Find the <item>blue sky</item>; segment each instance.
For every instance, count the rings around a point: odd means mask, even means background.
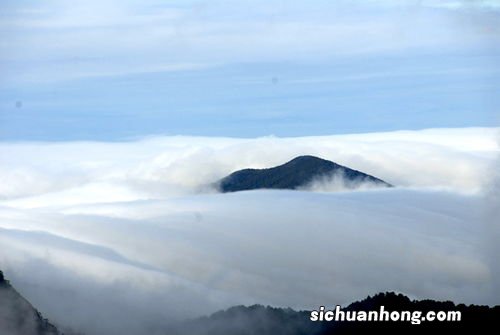
[[[442,127],[493,126],[499,125],[500,49],[500,1],[494,1],[259,1],[52,1],[29,1],[1,1],[0,11],[0,140],[120,140],[154,134],[169,134],[251,137],[268,135],[295,136]]]

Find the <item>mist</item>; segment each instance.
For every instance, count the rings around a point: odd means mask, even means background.
[[[17,207],[58,206],[83,203],[125,201],[185,195],[208,191],[208,185],[236,170],[244,168],[263,168],[281,164],[299,155],[315,155],[372,175],[397,186],[446,188],[466,192],[479,191],[485,182],[489,182],[491,164],[498,151],[495,128],[465,128],[461,129],[436,129],[347,135],[280,138],[271,136],[253,139],[178,136],[168,137],[157,136],[124,142],[0,142],[0,198],[4,203]]]
[[[18,290],[49,319],[63,329],[71,329],[90,334],[162,334],[162,328],[173,322],[206,314],[235,305],[256,303],[304,309],[325,305],[344,304],[381,291],[399,291],[412,297],[452,300],[458,303],[498,304],[499,271],[494,261],[497,251],[490,232],[498,233],[497,220],[498,182],[493,183],[499,148],[496,128],[465,128],[297,138],[268,137],[253,139],[183,137],[154,137],[120,142],[0,143],[0,246],[0,267]],[[338,179],[315,182],[306,190],[295,191],[265,190],[221,194],[208,187],[211,183],[238,169],[249,167],[260,168],[281,164],[300,154],[315,155],[378,177],[397,187],[380,189],[363,188],[352,191],[333,187]]]
[[[350,179],[346,177],[344,172],[336,172],[332,174],[329,174],[314,178],[314,179],[299,189],[304,191],[325,192],[335,192],[355,190],[365,190],[381,188],[389,186],[378,181],[372,181],[368,178],[354,179]]]

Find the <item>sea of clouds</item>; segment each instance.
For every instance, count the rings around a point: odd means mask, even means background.
[[[316,308],[320,305],[344,304],[381,291],[399,291],[415,298],[449,299],[456,302],[490,304],[500,304],[500,273],[495,259],[498,249],[498,155],[500,151],[497,128],[464,128],[291,138],[270,137],[251,139],[192,137],[153,137],[121,142],[0,142],[0,267],[16,288],[49,318],[64,329],[72,329],[89,334],[155,334],[171,322],[210,313],[233,305],[258,303],[299,308]],[[302,154],[315,155],[378,177],[397,187],[388,189],[362,188],[346,192],[339,177],[315,181],[308,189],[299,191],[265,190],[220,194],[210,185],[235,170],[248,167],[259,168],[275,166]]]

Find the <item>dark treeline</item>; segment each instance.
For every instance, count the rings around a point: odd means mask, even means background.
[[[412,301],[403,294],[389,293],[380,293],[349,305],[342,311],[378,311],[382,305],[386,311],[421,311],[423,316],[430,311],[461,311],[461,321],[450,322],[444,321],[421,322],[420,324],[413,324],[409,321],[381,321],[377,322],[347,321],[311,322],[309,311],[300,311],[256,305],[248,307],[242,306],[233,307],[227,310],[216,313],[210,316],[197,319],[173,327],[168,333],[179,335],[183,334],[202,335],[228,334],[233,335],[269,335],[273,334],[294,335],[312,335],[367,334],[374,331],[386,334],[440,334],[463,331],[476,332],[481,329],[491,329],[492,333],[499,332],[500,312],[500,306],[494,307],[458,304],[448,301],[443,302],[431,300]]]
[[[491,333],[497,333],[500,329],[500,306],[494,307],[458,304],[448,301],[443,302],[431,300],[411,300],[403,295],[390,292],[379,294],[351,304],[341,310],[345,312],[360,311],[379,311],[382,305],[386,311],[421,311],[424,317],[428,311],[461,311],[461,321],[425,321],[418,324],[412,324],[409,320],[403,321],[379,321],[375,322],[349,321],[332,321],[314,322],[310,320],[311,312],[307,311],[298,311],[288,308],[277,308],[259,305],[248,306],[235,306],[208,316],[182,322],[171,326],[165,330],[165,335],[281,335],[320,335],[363,334],[375,331],[385,334],[438,334],[463,332],[477,332],[482,329],[489,329]],[[47,320],[5,280],[0,270],[0,334],[17,335],[57,335],[62,334]],[[334,309],[334,306],[326,306],[327,310]],[[53,297],[56,302],[58,297]]]

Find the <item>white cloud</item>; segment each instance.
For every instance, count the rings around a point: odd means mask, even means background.
[[[291,5],[285,8],[277,3],[261,2],[242,3],[220,2],[161,5],[154,2],[106,1],[88,1],[69,4],[63,1],[53,1],[45,7],[20,5],[6,8],[6,15],[0,26],[0,32],[4,37],[0,47],[0,61],[4,62],[4,80],[15,82],[71,79],[99,75],[123,75],[156,69],[160,72],[181,67],[185,64],[202,64],[206,66],[216,66],[220,64],[262,61],[303,61],[355,55],[399,53],[411,50],[475,49],[498,42],[497,19],[484,12],[467,12],[438,9],[438,2],[408,2],[404,5],[388,2],[389,6],[350,2],[320,3],[313,5]],[[445,2],[448,7],[456,2]]]
[[[294,138],[231,139],[227,138],[156,137],[121,143],[80,142],[68,143],[0,143],[1,170],[0,235],[0,266],[16,287],[48,317],[60,325],[83,331],[87,334],[142,334],[146,328],[152,335],[173,320],[205,314],[235,304],[261,303],[309,309],[322,304],[343,304],[379,291],[396,290],[418,298],[448,299],[468,303],[497,303],[494,293],[498,286],[498,275],[492,259],[495,249],[489,241],[495,226],[496,211],[487,206],[497,194],[488,186],[499,150],[495,135],[498,129],[473,128]],[[372,174],[402,187],[350,192],[255,191],[230,194],[206,193],[201,187],[234,170],[247,166],[264,167],[281,163],[299,154],[314,154]]]
[[[384,133],[286,138],[267,137],[251,139],[188,137],[154,137],[130,142],[108,143],[91,142],[45,143],[0,143],[0,175],[5,180],[0,186],[0,197],[6,205],[32,207],[73,204],[104,201],[108,202],[154,198],[176,195],[191,194],[206,190],[206,186],[236,170],[247,167],[262,168],[281,164],[299,155],[312,154],[373,175],[397,186],[446,188],[469,192],[477,192],[486,180],[488,168],[498,152],[494,128],[467,128],[463,129],[435,129],[419,131],[403,131]]]
[[[439,192],[400,190],[387,190],[347,193],[324,193],[281,191],[248,192],[220,195],[203,195],[178,199],[94,205],[71,208],[60,214],[44,210],[16,212],[5,208],[0,209],[1,222],[0,239],[4,251],[0,257],[0,263],[18,288],[49,317],[58,323],[94,334],[117,333],[141,334],[146,324],[160,327],[173,319],[198,315],[236,304],[260,303],[305,308],[327,303],[345,303],[382,290],[395,290],[420,298],[450,299],[468,303],[491,303],[491,275],[483,244],[478,197]],[[41,237],[37,230],[52,234]]]

